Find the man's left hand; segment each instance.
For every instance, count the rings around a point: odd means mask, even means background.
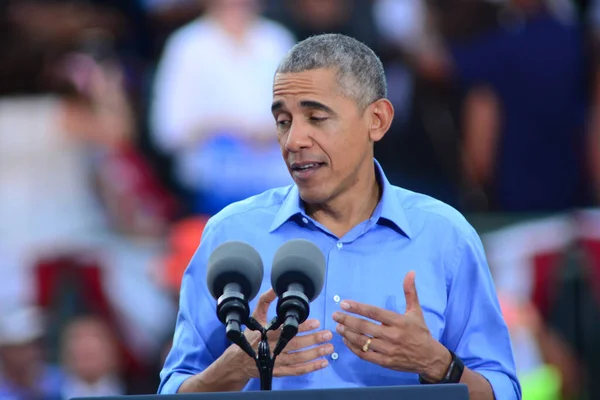
[[[437,382],[443,378],[451,362],[450,352],[440,343],[432,337],[425,321],[423,312],[419,302],[415,284],[415,272],[409,272],[404,279],[404,291],[406,302],[406,314],[400,314],[377,307],[347,300],[341,302],[341,307],[347,312],[379,322],[379,324],[346,313],[338,312],[334,313],[333,318],[338,324],[336,329],[349,349],[360,358],[389,369],[420,374],[425,379],[432,382]]]

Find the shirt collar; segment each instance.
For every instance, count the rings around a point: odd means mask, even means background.
[[[373,216],[377,222],[388,221],[393,229],[397,230],[401,233],[410,238],[411,234],[409,224],[401,204],[400,200],[394,192],[393,187],[388,180],[381,166],[377,160],[374,160],[377,178],[383,187],[382,197],[374,211]],[[276,230],[287,221],[297,216],[305,216],[303,205],[301,201],[297,186],[293,185],[286,196],[270,227],[269,233]]]

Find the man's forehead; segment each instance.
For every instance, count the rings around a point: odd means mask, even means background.
[[[273,102],[280,102],[292,106],[289,102],[300,103],[300,99],[309,100],[313,100],[332,101],[341,94],[340,89],[335,78],[335,74],[327,70],[311,70],[309,71],[286,73],[278,73],[275,78],[273,86]]]
[[[313,70],[310,70],[298,72],[294,72],[276,73],[273,87],[274,91],[280,90],[289,87],[293,86],[309,88],[331,88],[336,82],[336,76],[335,71],[327,69],[317,69]]]

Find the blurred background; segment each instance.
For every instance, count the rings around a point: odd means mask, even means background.
[[[530,0],[2,0],[0,10],[0,399],[67,399],[73,396],[156,393],[159,371],[173,332],[180,278],[201,237],[205,220],[229,203],[291,181],[280,155],[270,110],[272,77],[279,60],[296,42],[316,33],[345,33],[371,46],[384,62],[396,115],[392,129],[374,151],[393,184],[433,196],[461,210],[481,234],[511,334],[525,400],[600,399],[600,323],[600,158],[600,1]]]

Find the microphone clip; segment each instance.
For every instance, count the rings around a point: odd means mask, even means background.
[[[220,321],[227,326],[228,339],[232,339],[228,336],[241,334],[241,328],[247,321],[249,317],[249,304],[243,294],[237,291],[226,292],[218,298],[217,305],[217,315]]]
[[[249,307],[248,302],[241,292],[235,291],[227,291],[217,299],[217,315],[219,319],[226,327],[226,336],[229,341],[237,345],[252,358],[256,359],[256,353],[248,341],[242,330],[242,326],[250,324]],[[258,324],[259,329],[263,328],[252,317],[252,321]]]
[[[285,292],[279,299],[277,305],[277,316],[271,325],[277,330],[283,324],[278,342],[273,352],[276,356],[281,353],[289,341],[297,335],[299,329],[299,325],[305,321],[308,317],[310,310],[308,297],[301,291],[292,289]]]
[[[287,290],[279,299],[277,305],[277,314],[279,318],[283,320],[284,327],[287,325],[294,324],[297,326],[305,321],[308,317],[310,311],[309,300],[307,296],[301,290]]]

